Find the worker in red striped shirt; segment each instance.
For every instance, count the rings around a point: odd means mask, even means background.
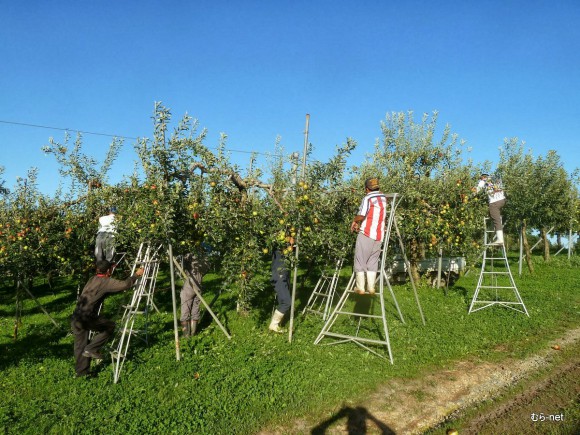
[[[351,224],[351,232],[358,232],[355,248],[354,264],[355,278],[356,285],[354,291],[359,294],[365,294],[365,274],[366,276],[366,288],[371,296],[375,294],[375,284],[377,273],[379,266],[379,259],[382,243],[384,237],[385,221],[387,210],[387,197],[379,191],[379,183],[377,178],[370,178],[365,181],[365,194],[358,212]]]

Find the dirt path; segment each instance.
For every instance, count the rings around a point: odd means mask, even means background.
[[[467,418],[461,425],[461,435],[471,434],[548,433],[575,434],[580,433],[580,413],[572,414],[569,410],[570,403],[576,402],[578,409],[578,401],[580,397],[580,360],[576,359],[558,366],[553,370],[542,374],[539,378],[535,377],[533,381],[524,381],[524,385],[520,392],[514,395],[509,395],[491,406],[484,407],[477,415]],[[567,408],[566,412],[560,411]]]
[[[506,429],[513,428],[509,415],[517,408],[516,419],[534,412],[545,412],[533,404],[534,399],[541,398],[544,392],[562,382],[569,386],[570,394],[578,396],[578,383],[570,386],[570,382],[580,380],[580,360],[577,354],[572,361],[560,362],[556,357],[560,351],[549,348],[538,354],[523,360],[510,359],[497,363],[464,361],[456,363],[452,368],[436,372],[415,380],[394,380],[380,387],[368,398],[353,405],[346,405],[327,420],[313,424],[305,420],[297,420],[293,426],[263,431],[261,435],[298,433],[329,434],[420,434],[439,425],[451,417],[459,415],[464,411],[486,400],[498,397],[510,387],[515,385],[543,369],[550,374],[531,385],[513,401],[509,401],[492,409],[464,424],[461,433],[516,433]],[[580,345],[580,328],[568,332],[558,340],[554,340],[562,351]],[[484,425],[489,429],[482,432]]]

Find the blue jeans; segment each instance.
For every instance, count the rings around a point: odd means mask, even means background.
[[[283,255],[279,250],[275,250],[272,257],[272,277],[271,281],[273,284],[277,297],[278,305],[277,310],[282,313],[286,313],[291,307],[291,298],[289,288],[289,282],[290,274],[286,266]]]

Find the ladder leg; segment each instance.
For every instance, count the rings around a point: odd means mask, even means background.
[[[384,290],[384,282],[386,281],[388,285],[388,279],[384,270],[380,278],[379,287],[381,310],[383,314],[382,319],[383,330],[385,338],[389,356],[390,363],[394,364],[392,352],[391,348],[387,322],[385,314],[385,307],[384,294],[383,296]],[[400,315],[402,315],[399,310]],[[392,292],[390,285],[389,286]]]
[[[338,264],[332,279],[329,290],[329,295],[327,298],[324,312],[323,316],[323,320],[326,320],[333,305],[339,276],[342,264],[342,260],[340,260],[340,267]]]
[[[398,313],[400,319],[402,323],[405,323],[405,321],[402,313],[399,306],[393,290],[388,280],[388,277],[385,270],[383,268],[382,273],[382,279],[386,282],[390,292],[392,298]]]
[[[421,305],[419,300],[418,295],[417,289],[412,275],[410,262],[408,261],[405,250],[404,243],[395,219],[394,222],[395,229],[397,234],[402,254],[404,259],[408,274],[413,289],[415,300],[424,326],[426,324]],[[390,289],[390,283],[389,286]]]

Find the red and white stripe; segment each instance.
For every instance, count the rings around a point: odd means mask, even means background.
[[[383,237],[387,206],[387,198],[382,192],[371,192],[363,198],[358,214],[365,217],[360,226],[360,232],[372,239],[378,241],[382,241]]]

